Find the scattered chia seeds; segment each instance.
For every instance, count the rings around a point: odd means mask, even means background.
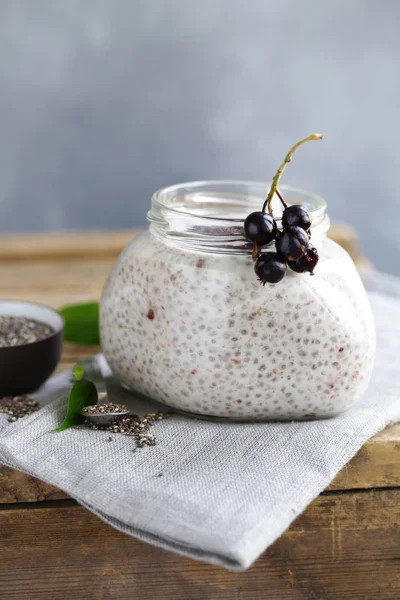
[[[37,401],[31,397],[27,395],[22,396],[18,396],[12,397],[11,396],[0,398],[0,413],[4,413],[9,415],[8,421],[12,422],[18,419],[29,415],[40,409]]]
[[[124,418],[117,423],[107,426],[100,426],[92,424],[90,421],[86,420],[85,424],[93,429],[110,431],[114,433],[121,433],[121,434],[134,437],[139,448],[147,446],[155,446],[157,442],[155,436],[149,432],[149,428],[153,425],[154,422],[168,418],[171,413],[164,413],[159,411],[157,412],[142,416],[132,415]],[[107,441],[111,441],[109,437]]]
[[[0,318],[0,347],[7,347],[18,346],[35,342],[40,341],[51,336],[54,332],[53,328],[47,324],[37,320],[24,317],[14,316],[6,316],[2,315]]]

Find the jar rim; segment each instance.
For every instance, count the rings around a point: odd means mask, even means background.
[[[152,208],[158,208],[173,213],[180,216],[184,215],[188,217],[196,218],[200,217],[198,213],[185,210],[167,204],[168,199],[172,200],[183,196],[182,191],[186,194],[195,192],[200,193],[203,191],[214,191],[218,194],[218,188],[237,188],[260,188],[260,190],[264,190],[264,194],[260,195],[260,199],[264,196],[264,200],[267,195],[271,182],[266,182],[250,180],[198,180],[194,181],[184,182],[160,188],[153,193],[151,200],[152,204]],[[319,216],[325,213],[327,206],[325,199],[317,193],[284,184],[282,184],[279,189],[289,193],[298,194],[311,200],[314,204],[314,208],[310,207],[310,211],[313,221],[317,220]],[[202,214],[200,218],[225,221],[243,222],[243,218],[231,218],[224,216],[219,217],[212,215]],[[279,216],[275,219],[280,220]],[[262,203],[259,209],[261,210]]]
[[[248,253],[252,251],[253,245],[244,237],[244,221],[251,212],[261,210],[270,186],[268,183],[236,180],[211,180],[181,183],[159,189],[153,194],[151,208],[147,216],[150,223],[150,231],[159,238],[186,249],[219,253]],[[306,206],[311,215],[313,237],[324,237],[329,229],[329,218],[326,213],[326,201],[317,194],[282,184],[279,188],[288,205],[299,204]],[[283,205],[275,194],[272,205],[274,218],[279,224],[283,210]]]

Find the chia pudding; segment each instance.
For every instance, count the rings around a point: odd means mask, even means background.
[[[251,251],[243,238],[239,224],[248,210],[260,203],[265,184],[213,182],[167,188],[154,195],[150,216],[151,230],[136,238],[123,252],[112,271],[104,289],[101,305],[101,337],[104,353],[115,375],[133,389],[173,408],[200,415],[247,420],[280,420],[322,418],[336,415],[348,409],[360,398],[368,385],[375,354],[375,331],[369,303],[357,270],[346,251],[325,236],[329,223],[322,198],[282,186],[288,194],[308,205],[313,216],[312,238],[318,246],[319,262],[313,277],[290,271],[281,283],[261,286],[255,277]]]

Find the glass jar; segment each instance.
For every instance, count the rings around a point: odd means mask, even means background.
[[[252,246],[243,237],[243,221],[251,211],[260,210],[269,187],[266,183],[218,182],[189,183],[166,188],[154,193],[148,218],[150,229],[134,239],[121,255],[111,272],[103,292],[100,311],[102,348],[113,372],[125,385],[174,409],[201,416],[246,420],[287,420],[331,417],[349,409],[361,396],[367,387],[375,356],[375,330],[368,299],[354,264],[344,249],[326,237],[329,227],[325,201],[320,196],[282,185],[281,190],[287,202],[305,204],[312,216],[311,240],[321,255],[314,276],[288,271],[281,283],[262,286],[256,278],[251,254]],[[279,200],[274,200],[274,215],[279,223],[282,212]]]

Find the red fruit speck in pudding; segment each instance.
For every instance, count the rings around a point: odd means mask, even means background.
[[[195,369],[191,371],[191,374],[194,375],[197,373],[197,369]]]
[[[339,352],[343,352],[344,350],[344,349],[342,346],[340,349],[339,347]]]
[[[243,402],[241,401],[243,400],[239,399],[235,401],[239,404]]]
[[[153,320],[155,315],[154,316],[154,311],[153,309],[149,309],[148,313],[146,314],[148,315],[146,315],[149,320]]]
[[[182,270],[180,270],[175,273],[173,273],[170,275],[170,279],[172,282],[176,280],[178,276],[182,273]]]
[[[241,361],[236,359],[233,359],[232,362],[237,365],[242,363],[241,362]]]
[[[204,259],[199,259],[196,264],[196,267],[199,268],[199,269],[204,267],[204,263],[205,263]]]

